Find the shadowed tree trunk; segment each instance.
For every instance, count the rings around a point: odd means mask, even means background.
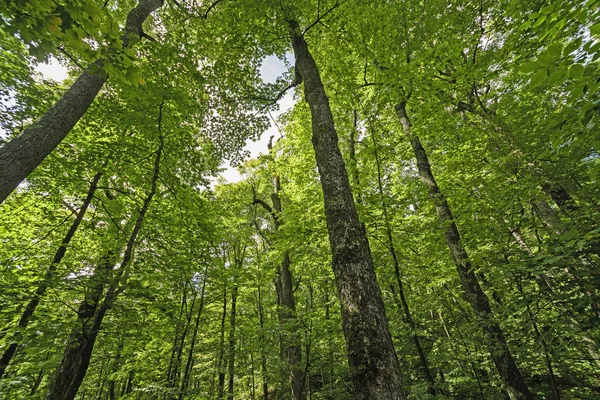
[[[218,352],[217,361],[218,383],[218,394],[217,399],[219,400],[223,399],[224,394],[225,374],[224,364],[225,352],[224,346],[225,334],[225,325],[227,306],[227,291],[225,285],[223,292],[223,303],[221,323],[219,348]]]
[[[104,317],[122,290],[123,280],[132,258],[135,244],[143,223],[145,215],[156,192],[159,175],[161,157],[164,144],[163,138],[160,132],[163,102],[161,103],[159,115],[159,136],[160,144],[156,152],[150,190],[145,198],[126,246],[123,257],[115,276],[111,277],[114,265],[114,258],[117,253],[109,252],[99,267],[95,270],[91,280],[91,293],[81,304],[77,312],[78,320],[78,325],[72,332],[68,340],[60,363],[54,375],[49,384],[46,400],[73,400],[86,374],[92,354],[93,348]],[[99,304],[106,285],[110,280],[110,284],[101,305]]]
[[[422,373],[428,384],[428,392],[432,395],[436,395],[436,385],[427,360],[425,353],[422,348],[420,339],[416,331],[416,326],[409,307],[404,291],[404,287],[400,271],[400,267],[396,250],[394,243],[392,229],[388,212],[388,207],[383,190],[381,166],[377,144],[373,127],[369,127],[373,144],[373,150],[375,158],[377,173],[377,181],[384,221],[387,240],[387,247],[391,255],[394,269],[394,274],[396,281],[400,303],[400,307],[403,311],[405,315],[405,319],[409,327],[412,339],[420,361]],[[395,288],[391,286],[395,298],[397,299]]]
[[[264,333],[264,310],[262,304],[262,300],[261,289],[260,284],[257,289],[257,304],[259,320],[260,331],[261,351],[261,372],[262,376],[263,398],[264,400],[268,400],[268,391],[267,368],[267,364],[265,348],[264,347],[266,343]]]
[[[0,377],[1,379],[12,358],[16,352],[22,331],[28,326],[30,319],[34,313],[42,297],[52,282],[57,268],[66,253],[67,248],[80,225],[97,189],[98,184],[103,172],[97,172],[91,183],[85,199],[75,219],[67,232],[55,254],[52,261],[34,294],[27,304],[23,313],[17,324],[17,331],[13,336],[9,345],[3,353],[0,359]]]
[[[502,330],[494,318],[487,295],[483,291],[476,276],[467,252],[461,242],[461,238],[447,201],[437,184],[431,169],[427,155],[418,137],[411,133],[411,124],[406,111],[406,102],[401,102],[396,107],[396,111],[404,132],[410,141],[415,156],[420,177],[428,188],[439,218],[446,228],[444,236],[460,279],[464,296],[472,308],[476,316],[479,327],[483,331],[487,347],[496,369],[511,400],[529,400],[533,398],[511,354]]]
[[[92,72],[93,68],[101,70],[105,60],[97,60],[90,68],[86,69],[58,101],[37,121],[28,127],[19,135],[0,148],[0,203],[43,161],[66,136],[85,113],[106,81],[105,74]],[[133,43],[131,38],[141,38],[143,34],[142,25],[149,15],[163,5],[164,0],[140,0],[137,6],[130,11],[128,15],[122,37],[123,47],[128,47]]]
[[[287,364],[290,372],[289,380],[291,385],[292,395],[295,400],[305,400],[305,377],[302,367],[302,360],[301,339],[296,326],[297,317],[296,312],[296,305],[293,286],[293,277],[290,268],[290,260],[289,251],[286,250],[282,261],[278,269],[275,279],[275,283],[278,307],[277,308],[279,323],[282,328],[282,333],[280,337],[281,355],[282,360]],[[276,174],[273,179],[273,190],[271,197],[273,206],[272,208],[265,202],[255,197],[253,201],[254,204],[259,204],[269,212],[273,219],[275,230],[278,231],[283,223],[281,219],[282,207],[281,200],[279,194],[281,190],[281,181],[279,175]],[[269,143],[269,150],[273,149],[271,143]]]
[[[194,350],[198,332],[199,324],[203,309],[208,268],[208,264],[205,268],[203,276],[203,281],[202,285],[200,303],[197,315],[195,321],[194,329],[189,350],[180,392],[178,398],[180,400],[182,400],[189,384],[191,370],[193,366],[193,362]]]
[[[386,400],[406,399],[398,362],[389,329],[382,297],[376,276],[366,237],[359,222],[345,165],[338,146],[338,138],[327,96],[323,86],[318,68],[296,21],[288,20],[296,62],[296,72],[304,81],[304,96],[311,110],[313,135],[312,141],[324,197],[324,207],[332,255],[332,265],[341,306],[342,320],[355,399],[360,400]]]
[[[235,367],[236,345],[236,307],[237,303],[238,287],[234,286],[232,290],[231,297],[230,327],[229,337],[228,360],[228,400],[233,400],[234,396],[234,389]]]

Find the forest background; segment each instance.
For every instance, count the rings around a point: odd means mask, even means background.
[[[234,399],[591,399],[600,397],[600,274],[599,99],[600,13],[597,0],[495,1],[201,0],[3,0],[0,6],[0,399]],[[55,59],[69,72],[61,83],[40,75],[36,67]],[[240,170],[240,176],[218,179],[227,162]]]

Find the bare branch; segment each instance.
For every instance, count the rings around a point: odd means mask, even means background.
[[[342,1],[336,1],[336,3],[328,10],[323,14],[320,16],[303,31],[301,36],[305,36],[306,33],[323,19],[334,10],[340,6],[348,1],[349,0],[344,0]]]

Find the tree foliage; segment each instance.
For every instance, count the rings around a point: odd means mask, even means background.
[[[277,1],[183,0],[158,2],[137,30],[130,30],[132,11],[148,0],[19,0],[0,3],[0,149],[28,132],[83,74],[106,80],[91,104],[61,142],[0,206],[0,398],[13,399],[352,399],[359,395],[348,320],[352,308],[336,267],[336,251],[325,175],[316,132],[326,103],[314,104],[314,75],[288,61],[304,45],[322,82],[355,205],[383,303],[380,315],[359,315],[367,321],[387,320],[404,392],[409,399],[590,399],[600,397],[600,209],[599,104],[600,14],[597,0],[500,1],[328,0]],[[79,370],[83,380],[58,396],[62,368],[80,344],[91,337],[92,354]],[[35,67],[50,59],[59,61],[70,73],[64,83],[45,80]],[[250,160],[244,146],[266,134],[269,125],[278,131],[260,156]],[[278,57],[286,72],[267,81],[260,71],[268,56]],[[226,183],[219,175],[226,160],[239,167],[242,179]],[[285,92],[294,92],[294,106],[272,119]],[[384,351],[368,354],[384,370]]]

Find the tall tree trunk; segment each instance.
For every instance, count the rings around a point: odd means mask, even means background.
[[[219,350],[217,358],[218,384],[218,395],[217,399],[222,400],[224,396],[225,372],[224,362],[225,358],[225,342],[224,344],[225,336],[225,325],[227,306],[227,290],[225,285],[223,293],[223,308],[221,322],[221,324]]]
[[[265,349],[266,343],[264,333],[264,310],[262,305],[262,301],[261,288],[259,284],[257,291],[257,295],[258,311],[260,331],[261,351],[260,349],[261,357],[261,372],[262,376],[263,396],[263,400],[268,400],[268,390],[267,367],[267,363]]]
[[[434,202],[440,222],[448,227],[444,234],[446,242],[457,270],[462,286],[464,296],[474,311],[480,328],[483,332],[488,350],[504,386],[511,400],[529,400],[533,398],[510,352],[503,333],[492,312],[487,295],[483,291],[475,274],[468,254],[462,244],[460,235],[446,199],[438,186],[431,169],[427,155],[418,137],[411,133],[411,124],[406,111],[406,102],[401,102],[396,107],[398,117],[406,135],[409,139],[415,156],[420,177],[429,189],[430,196]]]
[[[171,352],[169,360],[169,364],[167,372],[166,383],[166,387],[172,387],[171,383],[177,357],[177,350],[179,346],[180,341],[180,337],[184,329],[183,318],[184,312],[186,309],[187,305],[188,287],[187,282],[184,282],[184,286],[182,291],[180,311],[175,325],[173,343],[171,348]]]
[[[37,167],[66,136],[85,113],[107,79],[104,74],[91,72],[91,68],[87,68],[67,91],[38,121],[27,128],[18,136],[0,148],[0,203]],[[129,47],[132,43],[132,38],[141,38],[143,34],[142,25],[149,15],[163,5],[164,0],[140,0],[137,6],[131,10],[128,14],[122,37],[123,47]],[[104,60],[98,60],[92,66],[101,70]]]
[[[124,339],[121,334],[118,340],[117,353],[113,364],[112,373],[115,374],[117,373],[119,368],[122,352],[124,345]],[[116,400],[116,389],[115,391],[116,385],[115,378],[111,377],[108,384],[109,388],[109,400]]]
[[[406,321],[409,326],[412,339],[420,361],[422,373],[428,384],[428,392],[434,396],[436,393],[436,385],[426,357],[420,342],[419,336],[416,332],[416,326],[413,318],[404,292],[404,288],[400,271],[400,267],[396,250],[393,239],[393,234],[388,213],[388,208],[383,189],[381,165],[378,150],[374,129],[370,127],[371,138],[373,143],[373,148],[376,164],[378,189],[380,197],[387,239],[387,247],[391,255],[394,269],[394,274],[396,282],[402,310],[404,311]],[[395,289],[392,285],[392,291],[395,296]]]
[[[178,381],[180,377],[181,371],[180,371],[182,360],[183,351],[185,346],[185,342],[190,326],[193,311],[197,295],[197,293],[194,289],[194,292],[191,304],[188,312],[186,307],[185,318],[183,332],[182,332],[175,349],[175,355],[171,372],[167,386],[170,388],[175,388],[179,387]],[[174,395],[169,395],[166,397],[174,398],[179,397]]]
[[[304,81],[304,94],[311,111],[313,136],[312,141],[324,197],[324,205],[332,256],[332,264],[341,306],[343,329],[347,345],[348,357],[354,391],[356,400],[406,399],[398,362],[388,325],[384,305],[365,234],[359,222],[345,165],[338,146],[338,138],[327,96],[323,86],[318,68],[296,21],[288,20],[296,62],[296,72]]]
[[[293,277],[290,268],[291,261],[290,260],[289,251],[285,251],[283,259],[278,269],[275,281],[278,305],[277,310],[279,323],[282,328],[282,333],[280,337],[281,358],[287,365],[289,369],[289,380],[291,385],[292,397],[296,400],[305,400],[305,378],[302,367],[302,360],[301,339],[296,324],[297,319],[296,308],[293,286]],[[272,216],[274,222],[275,230],[278,231],[283,223],[281,219],[282,205],[279,195],[281,188],[281,180],[279,175],[275,174],[273,181],[273,191],[271,195],[273,207],[268,206],[264,201],[255,198],[253,203],[262,205]],[[271,143],[269,143],[269,150],[273,149]]]
[[[17,324],[17,331],[13,336],[9,345],[4,351],[0,360],[0,379],[2,377],[17,349],[21,334],[26,328],[39,303],[41,298],[52,283],[55,276],[56,269],[62,260],[71,241],[80,225],[97,189],[98,183],[103,173],[98,171],[94,176],[82,205],[75,219],[63,239],[54,255],[53,259],[37,289],[27,304]]]
[[[195,323],[190,346],[189,350],[183,378],[181,386],[181,390],[179,394],[179,400],[182,400],[185,393],[189,384],[191,370],[193,365],[193,361],[194,351],[199,325],[200,320],[202,313],[204,305],[204,301],[206,282],[207,280],[208,264],[205,268],[203,276],[203,282],[201,291],[201,295],[199,308],[196,316]]]
[[[150,189],[141,208],[126,246],[121,263],[115,277],[109,279],[114,265],[112,260],[115,256],[110,252],[101,266],[96,269],[91,279],[92,286],[91,293],[78,308],[78,327],[73,330],[68,340],[60,363],[49,385],[46,400],[73,400],[85,376],[91,357],[94,345],[104,317],[113,304],[121,290],[121,286],[126,282],[121,282],[127,271],[132,258],[135,244],[151,202],[157,190],[157,184],[159,176],[160,164],[164,143],[161,131],[162,112],[163,102],[160,107],[158,125],[160,145],[157,149]],[[102,304],[98,307],[106,282],[111,281]]]
[[[233,400],[234,394],[235,363],[236,349],[236,307],[237,301],[238,287],[234,286],[232,290],[231,299],[230,326],[229,338],[228,361],[228,400]]]

